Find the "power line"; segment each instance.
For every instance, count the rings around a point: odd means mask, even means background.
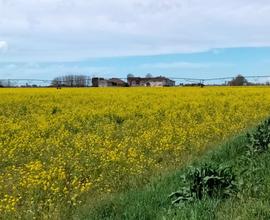
[[[19,78],[17,79],[0,79],[0,87],[4,84],[8,86],[22,86],[30,84],[34,85],[38,84],[40,86],[73,86],[73,81],[67,80],[55,79],[49,80],[51,79],[39,79],[33,78],[31,79]],[[235,78],[236,77],[230,76],[226,76],[228,77],[205,78],[180,77],[166,77],[169,79],[177,81],[184,81],[187,83],[201,83],[211,85],[210,82],[214,83],[214,81],[219,81],[219,83],[216,82],[215,85],[220,84],[225,84],[221,82],[224,81],[226,85],[226,82],[231,80]],[[265,83],[266,82],[270,79],[270,75],[249,75],[247,76],[243,76],[244,78],[249,79],[254,79],[255,83],[259,79],[266,78]],[[104,77],[90,77],[90,76],[82,80],[85,82],[83,83],[84,87],[88,87],[91,86],[93,78],[102,78]],[[110,79],[117,79],[126,80],[127,82],[128,78],[126,77],[122,78],[114,77],[110,77]],[[81,85],[79,82],[77,85]],[[142,78],[144,77],[139,77]]]

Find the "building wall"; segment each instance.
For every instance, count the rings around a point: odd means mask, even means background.
[[[99,84],[98,82],[99,87],[108,87],[108,83],[107,80],[99,80]]]
[[[175,86],[175,81],[169,80],[167,80],[165,86]]]
[[[96,78],[98,77],[92,79],[92,86],[95,87],[107,87],[108,85],[107,79],[106,81],[104,78]]]
[[[133,80],[129,82],[129,85],[132,86],[143,86],[148,87],[146,86],[155,87],[162,87],[167,85],[167,84],[166,80],[158,81],[152,81],[150,80],[146,81],[142,81],[142,80],[138,82],[135,80]]]
[[[151,81],[153,82],[148,82],[150,83],[150,87],[163,87],[165,85],[164,82],[165,81]],[[147,84],[144,85],[147,86]]]

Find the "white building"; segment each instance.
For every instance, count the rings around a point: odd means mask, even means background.
[[[169,79],[165,77],[160,76],[158,77],[149,77],[144,78],[138,77],[128,77],[128,85],[132,87],[141,86],[157,87],[174,86],[175,86],[175,81]]]

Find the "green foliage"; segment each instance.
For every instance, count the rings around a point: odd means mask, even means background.
[[[237,75],[237,76],[230,81],[229,80],[229,85],[234,86],[239,86],[248,85],[248,83],[247,79],[243,76],[241,75]]]
[[[248,152],[249,154],[260,153],[264,152],[268,150],[270,146],[270,118],[262,123],[256,128],[255,132],[247,134],[248,141],[248,145],[247,146],[249,151]]]
[[[233,172],[231,167],[225,167],[225,168],[208,164],[206,164],[200,168],[196,168],[189,172],[188,177],[191,182],[191,191],[197,199],[201,199],[205,196],[221,198],[227,197],[236,192],[237,187],[236,182],[236,177]]]
[[[196,199],[201,200],[206,197],[215,198],[222,198],[220,199],[226,198],[237,192],[236,176],[233,172],[231,167],[221,167],[210,164],[205,164],[198,168],[193,168],[189,170],[185,178],[189,182],[189,187],[183,187],[180,191],[172,193],[169,197],[173,199],[172,204],[174,205],[184,201],[193,201]]]
[[[116,194],[112,199],[104,198],[104,200],[96,202],[95,206],[91,203],[86,202],[84,207],[79,207],[75,212],[74,219],[158,219],[187,219],[202,220],[215,219],[219,220],[228,219],[269,219],[270,213],[269,209],[270,205],[270,169],[266,169],[270,166],[270,152],[247,157],[246,153],[248,140],[247,136],[243,134],[217,147],[212,151],[192,162],[193,166],[201,168],[206,164],[212,164],[211,167],[219,168],[221,164],[232,167],[234,172],[237,177],[237,184],[238,188],[236,196],[231,196],[227,199],[223,199],[207,196],[207,193],[201,200],[191,196],[189,181],[187,177],[188,169],[182,168],[174,172],[170,172],[162,177],[159,177],[142,188],[131,189],[122,194]],[[173,206],[168,202],[167,197],[170,193],[179,188],[182,188],[172,196],[170,201],[174,201],[178,198],[181,200]],[[224,197],[228,197],[225,192]],[[191,202],[182,202],[186,200]],[[91,201],[90,195],[88,200]]]
[[[247,145],[250,145],[250,138],[244,134],[230,140],[214,150],[207,153],[197,160],[192,162],[193,166],[198,168],[188,169],[184,168],[158,178],[144,187],[128,191],[122,194],[118,194],[110,200],[106,198],[101,202],[97,202],[95,206],[91,203],[86,202],[84,208],[80,207],[75,212],[74,219],[81,219],[182,219],[187,219],[202,220],[215,219],[219,220],[228,219],[269,219],[270,213],[269,209],[270,203],[270,168],[270,151],[266,151],[262,154],[258,154],[251,156],[247,156]],[[201,189],[203,185],[204,190],[200,190],[203,194],[202,199],[198,199],[193,191],[197,192],[196,189]],[[172,206],[166,198],[173,191],[180,188],[180,190],[170,195],[170,200],[174,205]],[[261,129],[256,128],[250,135],[255,135],[256,131]],[[232,172],[230,167],[234,167]],[[237,185],[235,181],[237,178]],[[237,192],[236,196],[233,195]]]
[[[169,199],[173,200],[171,201],[172,205],[176,205],[177,206],[183,202],[190,202],[194,201],[194,197],[193,197],[192,193],[188,187],[182,187],[182,189],[176,192],[174,192],[169,195]]]

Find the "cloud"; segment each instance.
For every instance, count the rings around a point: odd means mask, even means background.
[[[5,41],[0,41],[0,53],[5,53],[8,49],[8,43]]]
[[[115,71],[113,67],[101,66],[93,66],[89,64],[83,64],[79,62],[71,62],[73,63],[65,62],[40,63],[30,62],[17,62],[13,63],[9,62],[0,62],[0,79],[19,79],[23,78],[28,79],[52,79],[57,76],[69,74],[85,74],[91,76],[95,74],[96,76],[109,77],[111,76],[111,71]]]
[[[116,56],[158,54],[201,51],[217,48],[255,46],[270,46],[270,2],[266,0],[255,1],[251,0],[203,0],[112,0],[104,2],[99,0],[30,0],[26,1],[20,0],[0,0],[0,34],[13,46],[6,60],[60,60],[83,59],[89,57]]]

